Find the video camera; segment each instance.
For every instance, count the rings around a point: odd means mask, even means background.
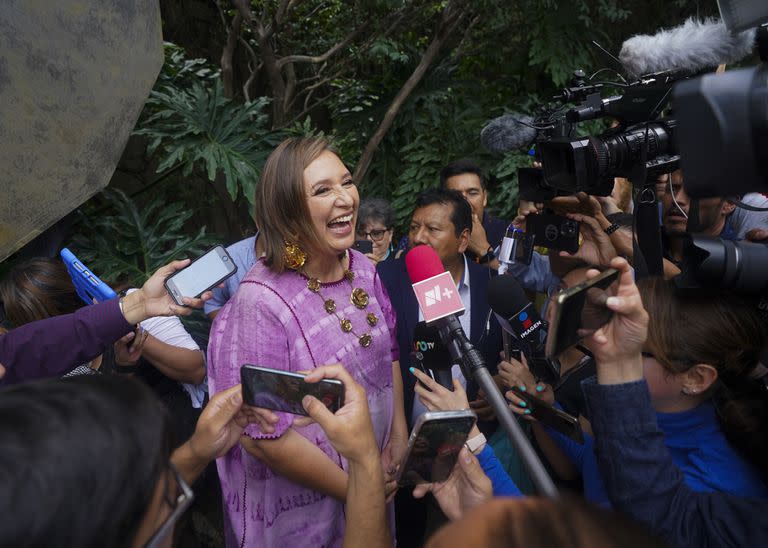
[[[582,102],[571,108],[556,123],[567,125],[603,117],[616,119],[619,124],[600,135],[574,138],[565,136],[545,139],[536,144],[541,159],[546,183],[556,190],[567,193],[584,192],[595,195],[608,195],[612,191],[614,177],[642,177],[644,182],[649,171],[661,173],[662,166],[668,171],[676,166],[679,159],[674,141],[675,119],[660,117],[671,99],[673,83],[687,75],[676,73],[659,73],[645,76],[630,84],[608,83],[625,89],[623,95],[601,98],[600,90],[592,91],[596,85],[585,83],[585,88],[590,90]],[[566,100],[582,94],[581,90],[570,88],[561,93],[561,99]]]

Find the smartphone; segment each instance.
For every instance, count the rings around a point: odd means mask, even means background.
[[[555,214],[532,214],[527,216],[526,221],[526,233],[532,235],[534,240],[534,245],[557,250],[563,250],[573,254],[579,249],[580,223],[563,216]]]
[[[579,423],[578,418],[567,413],[551,405],[530,393],[521,391],[518,386],[512,386],[511,388],[519,398],[523,399],[527,405],[526,409],[531,410],[531,416],[543,424],[568,437],[579,444],[584,444],[584,439],[583,432]]]
[[[616,294],[617,289],[618,271],[614,269],[607,269],[596,277],[565,290],[556,295],[552,304],[553,308],[553,314],[547,335],[545,350],[547,358],[552,359],[584,338],[589,336],[612,319],[613,312],[605,306],[605,302],[608,297]]]
[[[206,291],[216,286],[237,272],[237,267],[231,257],[223,246],[216,246],[193,261],[186,267],[174,273],[165,280],[165,287],[176,303],[184,307],[183,297],[197,298]]]
[[[366,239],[356,240],[353,245],[353,249],[354,249],[364,254],[368,254],[373,252],[373,242]]]
[[[243,401],[250,406],[258,407],[300,415],[307,415],[302,404],[303,396],[312,395],[322,402],[331,412],[335,412],[343,406],[344,398],[344,387],[341,381],[334,379],[324,379],[316,383],[308,383],[304,381],[305,374],[289,372],[247,364],[241,367],[241,379],[243,395]]]
[[[469,410],[449,411],[426,412],[419,417],[411,434],[406,452],[399,469],[397,481],[399,486],[445,481],[455,466],[460,451],[477,419],[475,413]]]
[[[117,297],[117,293],[92,272],[67,248],[62,248],[60,255],[66,267],[74,285],[78,296],[88,305],[112,299]]]

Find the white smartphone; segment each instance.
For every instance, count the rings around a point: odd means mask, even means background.
[[[216,246],[192,262],[186,267],[174,273],[165,280],[165,287],[174,300],[179,305],[184,306],[183,297],[197,298],[203,293],[219,284],[237,272],[237,267],[231,257],[223,246]]]

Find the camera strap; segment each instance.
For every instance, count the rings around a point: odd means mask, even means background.
[[[663,274],[663,257],[659,216],[655,186],[644,186],[640,191],[634,213],[634,227],[635,237],[633,241],[633,264],[637,279]]]

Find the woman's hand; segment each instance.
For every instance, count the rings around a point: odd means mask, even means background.
[[[512,358],[508,361],[501,361],[498,366],[499,370],[499,376],[507,387],[516,387],[523,392],[527,392],[552,405],[555,400],[552,387],[544,383],[537,383],[534,377],[528,368],[525,356],[522,356],[522,362]],[[506,399],[511,403],[510,408],[513,412],[523,415],[530,415],[530,411],[526,402],[516,394],[514,390],[510,390],[505,393]]]
[[[628,262],[622,258],[614,258],[610,265],[619,271],[618,287],[616,295],[606,299],[606,306],[615,313],[610,321],[585,340],[585,344],[593,354],[597,366],[598,380],[601,384],[617,384],[640,380],[643,376],[641,352],[647,336],[648,315],[643,306],[639,292],[633,277],[633,272]],[[590,270],[587,274],[590,279],[600,273],[595,270]]]
[[[449,390],[441,385],[423,372],[412,367],[408,370],[421,382],[416,384],[414,390],[419,399],[429,411],[440,411],[463,410],[470,408],[466,392],[458,379],[453,379],[453,391]]]
[[[302,404],[311,418],[320,425],[335,449],[346,458],[353,461],[364,461],[374,453],[378,456],[378,449],[374,434],[365,391],[351,376],[341,364],[335,364],[315,368],[306,375],[305,382],[316,383],[325,378],[340,380],[344,386],[344,405],[334,413],[315,397],[308,395],[303,398]]]
[[[417,485],[412,493],[415,498],[421,498],[429,492],[433,494],[441,509],[449,519],[454,520],[461,518],[466,511],[491,499],[493,494],[491,481],[483,471],[477,459],[466,447],[461,449],[457,463],[446,482],[422,484]]]

